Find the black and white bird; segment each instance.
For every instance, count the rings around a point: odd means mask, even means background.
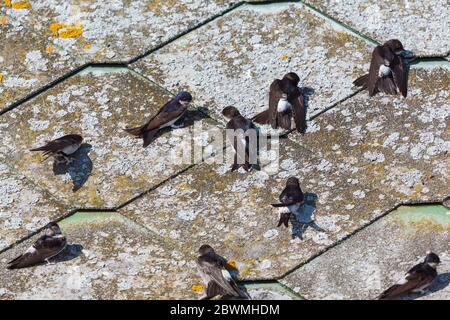
[[[428,251],[424,261],[416,265],[407,272],[403,279],[402,279],[381,294],[377,299],[389,299],[396,298],[409,293],[414,292],[421,292],[431,284],[438,275],[436,270],[437,266],[440,262],[438,255],[430,251]]]
[[[304,195],[300,187],[298,178],[294,177],[289,177],[286,183],[286,186],[279,197],[280,204],[272,204],[273,207],[287,207],[289,211],[281,214],[277,227],[279,227],[284,224],[288,228],[288,223],[292,215],[295,215],[300,208],[304,202]]]
[[[256,165],[257,159],[257,133],[256,128],[252,121],[242,116],[238,110],[238,109],[232,106],[229,106],[223,109],[222,113],[229,121],[226,126],[227,132],[227,137],[233,146],[235,152],[234,159],[234,163],[232,167],[232,171],[238,170],[242,166],[247,172],[252,168],[252,164]]]
[[[148,122],[141,126],[133,128],[125,128],[124,130],[138,138],[143,138],[143,148],[147,147],[152,141],[154,137],[161,129],[172,126],[187,112],[187,106],[192,100],[192,95],[188,92],[180,92],[163,106],[156,115],[151,118]]]
[[[370,66],[369,73],[360,77],[353,82],[354,85],[369,90],[369,96],[373,96],[379,92],[395,95],[398,89],[405,98],[407,95],[407,77],[404,65],[404,59],[413,56],[410,51],[405,50],[401,42],[396,39],[392,39],[379,46],[374,49]]]
[[[67,244],[66,238],[61,233],[59,226],[55,223],[50,223],[45,228],[44,234],[30,247],[24,253],[8,263],[7,269],[15,269],[24,268],[36,265],[45,261],[49,264],[49,259],[57,255],[64,250]]]
[[[227,261],[222,257],[216,254],[213,248],[208,245],[202,245],[199,249],[200,256],[197,259],[197,265],[198,271],[205,284],[205,290],[206,296],[203,298],[210,299],[217,296],[238,298],[243,299],[248,299],[250,298],[246,292],[239,288],[229,272],[226,268]]]
[[[32,149],[29,151],[40,151],[44,152],[44,156],[46,156],[43,161],[47,159],[48,157],[53,156],[57,164],[61,163],[70,164],[73,160],[72,156],[80,147],[83,141],[83,137],[77,134],[70,134],[64,136],[48,142],[44,146]]]
[[[304,133],[306,129],[306,109],[302,90],[298,86],[300,79],[296,73],[291,72],[286,74],[281,80],[279,79],[274,80],[270,87],[269,100],[269,108],[255,116],[252,120],[260,124],[270,124],[275,129],[280,127],[286,130],[291,130],[291,119],[293,115],[297,132]]]

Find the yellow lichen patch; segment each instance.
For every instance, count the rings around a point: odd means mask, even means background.
[[[91,45],[89,44],[85,44],[83,48],[86,49],[90,49],[91,47]]]
[[[192,291],[197,292],[202,292],[204,289],[203,285],[199,284],[195,285],[194,285],[191,287]]]
[[[0,72],[0,83],[3,79],[3,76]]]
[[[54,35],[55,36],[66,39],[69,38],[78,37],[76,36],[81,36],[83,32],[83,25],[79,23],[72,24],[68,25],[64,23],[54,23],[50,25],[50,29]]]
[[[12,8],[15,9],[27,9],[31,7],[31,4],[27,1],[20,1],[12,3]]]
[[[8,21],[7,17],[5,16],[1,16],[0,19],[0,24],[2,25],[6,25]]]
[[[11,7],[11,0],[5,0],[5,4],[7,7]]]
[[[290,56],[286,55],[284,55],[279,58],[283,61],[286,61],[290,60]]]
[[[226,267],[227,269],[232,271],[233,270],[238,270],[238,268],[236,262],[233,260],[229,260],[226,265]]]
[[[46,51],[49,55],[50,54],[54,53],[55,49],[56,48],[52,45],[48,45],[50,46],[47,46]]]

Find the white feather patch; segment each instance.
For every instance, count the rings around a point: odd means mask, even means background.
[[[222,269],[222,274],[225,279],[230,280],[232,279],[231,275],[228,271],[224,269],[223,271]]]
[[[379,77],[388,76],[391,72],[391,68],[388,67],[384,65],[381,65],[379,69]]]

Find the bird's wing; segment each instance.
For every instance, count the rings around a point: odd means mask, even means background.
[[[241,296],[244,294],[241,291],[237,286],[234,281],[231,275],[225,268],[224,264],[221,260],[216,258],[212,256],[199,256],[198,266],[201,272],[205,274],[210,280],[207,286],[207,295],[210,296],[220,295]],[[214,293],[213,295],[209,295],[209,293]]]
[[[410,270],[405,276],[404,278],[382,293],[380,296],[381,299],[392,298],[405,294],[417,288],[419,288],[433,280],[433,277],[422,272],[417,272],[418,269],[420,269],[420,265],[417,265]]]
[[[45,153],[55,153],[59,152],[65,148],[74,144],[77,142],[70,138],[69,136],[65,136],[54,140],[49,142],[44,146],[38,148],[32,149],[30,150],[33,151],[45,151]]]
[[[294,92],[289,98],[289,102],[291,103],[292,107],[293,114],[296,127],[296,130],[301,133],[304,133],[306,129],[306,108],[304,102],[304,98],[302,92],[299,87]]]
[[[394,80],[395,84],[404,97],[408,96],[407,95],[407,80],[403,62],[401,58],[401,57],[396,56],[393,63],[392,70]]]
[[[161,126],[181,116],[187,109],[187,107],[181,107],[181,108],[175,111],[169,112],[162,112],[160,111],[159,113],[149,120],[144,129],[148,131],[152,130],[157,129]]]
[[[279,199],[282,204],[284,204],[288,205],[298,203],[303,201],[303,192],[296,187],[288,186],[281,192]]]
[[[378,75],[380,67],[380,66],[384,64],[383,54],[383,50],[382,46],[377,46],[374,50],[372,54],[372,57],[370,66],[369,71],[369,76],[368,80],[367,85],[369,91],[369,95],[372,96],[378,92],[377,89],[377,82],[379,78]]]
[[[52,237],[44,235],[37,240],[26,252],[8,263],[8,268],[12,269],[15,268],[22,268],[34,265],[43,261],[55,255],[61,251],[66,245],[66,241],[65,237]]]
[[[271,84],[270,88],[269,97],[269,112],[270,122],[273,128],[277,128],[277,115],[278,103],[283,93],[280,86],[281,80],[277,79]]]

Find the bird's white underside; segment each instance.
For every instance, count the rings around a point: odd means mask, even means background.
[[[384,66],[386,65],[381,65],[379,69],[379,77],[387,76],[392,72],[390,67]]]
[[[62,150],[63,153],[67,155],[73,154],[73,153],[77,151],[80,146],[80,144],[74,144],[69,146],[68,146],[63,149]]]
[[[277,107],[277,111],[279,112],[283,112],[288,111],[291,107],[291,105],[286,98],[281,98],[278,103]]]

